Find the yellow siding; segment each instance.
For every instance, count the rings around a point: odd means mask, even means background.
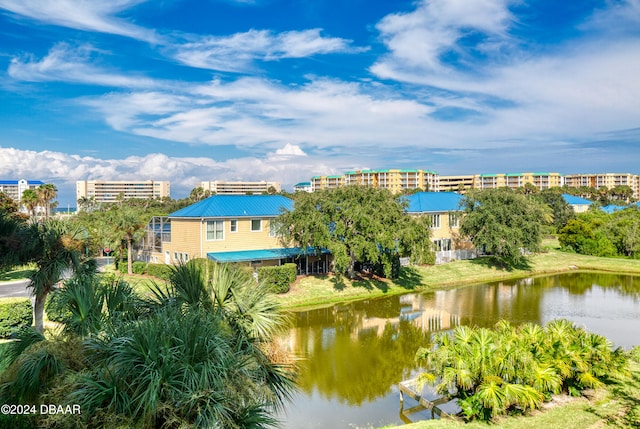
[[[220,219],[216,218],[211,220],[224,220],[224,237],[220,240],[207,240],[207,218],[203,222],[199,219],[172,219],[171,243],[163,242],[163,249],[169,252],[174,263],[174,252],[189,254],[189,259],[200,258],[205,258],[207,253],[214,252],[224,252],[278,248],[283,247],[277,237],[269,237],[269,228],[270,218],[261,218],[261,231],[251,231],[251,218],[229,218]],[[231,232],[231,222],[235,219],[237,223],[237,232]]]

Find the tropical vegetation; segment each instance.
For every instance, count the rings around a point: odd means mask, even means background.
[[[329,250],[333,258],[334,271],[351,279],[355,277],[356,265],[370,266],[372,270],[385,277],[397,277],[399,273],[399,257],[408,256],[416,263],[433,262],[432,245],[430,241],[428,220],[424,217],[409,216],[406,212],[406,201],[395,198],[389,190],[354,186],[340,188],[307,193],[296,194],[293,210],[284,213],[276,219],[280,227],[279,232],[284,245],[313,249],[314,253]]]
[[[187,428],[191,427],[264,428],[276,426],[273,411],[280,409],[294,391],[293,367],[289,361],[277,360],[269,345],[276,334],[286,326],[286,320],[268,290],[243,271],[206,261],[195,260],[173,269],[169,284],[156,284],[150,296],[138,296],[130,286],[116,277],[82,273],[65,282],[65,286],[53,292],[62,329],[44,335],[33,329],[21,330],[17,340],[5,346],[2,358],[6,369],[0,376],[0,399],[3,403],[79,405],[82,413],[78,415],[39,414],[28,416],[5,416],[4,424],[15,427],[19,424],[41,427],[88,427]]]
[[[640,257],[640,210],[636,207],[632,207],[610,213],[606,213],[598,209],[577,215],[575,219],[569,221],[565,227],[560,230],[558,237],[561,244],[565,249],[582,254],[598,256],[622,256],[634,258]]]
[[[511,266],[519,264],[526,259],[526,253],[535,252],[540,249],[544,224],[552,222],[553,218],[549,207],[508,188],[500,188],[469,192],[465,197],[462,204],[463,214],[460,226],[460,233],[463,237],[467,237],[476,247],[493,256],[506,265]]]
[[[487,421],[504,414],[521,414],[541,407],[544,401],[561,392],[576,396],[581,395],[585,389],[600,387],[608,380],[619,378],[627,374],[628,357],[625,351],[620,348],[613,350],[610,342],[602,336],[588,332],[566,320],[554,320],[543,327],[533,324],[526,324],[516,327],[505,321],[498,322],[493,330],[482,328],[464,326],[456,327],[452,333],[441,333],[436,336],[429,348],[419,349],[417,359],[424,364],[426,371],[421,376],[423,381],[434,383],[439,394],[456,398],[464,416],[469,420],[479,419]]]

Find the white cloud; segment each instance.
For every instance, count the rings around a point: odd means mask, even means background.
[[[286,58],[301,58],[315,55],[342,52],[356,52],[362,50],[350,47],[351,41],[339,38],[329,37],[322,37],[320,28],[307,30],[276,33],[266,30],[252,30],[227,36],[209,36],[201,37],[196,41],[172,46],[167,49],[170,56],[187,65],[200,68],[227,71],[239,71],[249,69],[255,60],[274,61]],[[193,35],[188,37],[195,38]]]
[[[50,24],[72,28],[85,31],[92,31],[118,35],[155,43],[161,41],[154,31],[140,27],[116,16],[118,14],[146,0],[85,0],[81,1],[73,0],[0,0],[0,8],[7,10],[16,15]]]
[[[274,156],[279,157],[295,157],[308,156],[299,146],[287,143],[285,146],[275,151]]]
[[[91,55],[98,51],[89,45],[73,47],[66,43],[58,43],[50,50],[46,56],[39,60],[29,56],[21,58],[12,58],[7,73],[14,79],[33,82],[46,81],[57,81],[124,88],[147,88],[159,86],[159,82],[140,76],[129,76],[108,71],[91,64]]]
[[[310,158],[300,155],[300,150],[291,145],[282,149],[287,153],[292,152],[297,156],[281,156],[273,153],[264,157],[245,157],[220,161],[204,157],[171,157],[161,153],[154,153],[143,156],[132,156],[122,159],[102,159],[52,151],[34,151],[0,147],[0,177],[37,180],[55,184],[59,191],[59,200],[64,204],[75,205],[75,181],[80,180],[169,180],[171,185],[172,198],[185,198],[199,181],[212,180],[258,180],[277,181],[291,190],[291,186],[300,181],[309,179],[312,175],[340,171],[347,168],[344,160],[336,163],[320,157]]]
[[[86,103],[99,109],[108,123],[122,131],[166,140],[214,145],[263,146],[274,149],[289,144],[322,147],[341,145],[356,146],[378,145],[382,142],[391,146],[404,144],[428,133],[432,121],[428,117],[431,108],[414,101],[374,94],[360,84],[319,79],[302,86],[289,86],[254,78],[242,78],[229,82],[214,81],[206,85],[197,85],[178,95],[161,92],[147,93],[113,93]]]
[[[484,42],[485,47],[506,39],[508,27],[514,18],[507,8],[511,0],[422,0],[413,12],[390,14],[378,23],[377,28],[383,41],[389,50],[389,55],[371,69],[379,75],[386,64],[393,63],[398,69],[403,68],[422,71],[442,71],[449,68],[442,60],[442,55],[452,50],[460,55],[464,55],[464,49],[458,42],[466,35],[473,33],[481,33],[490,40],[495,39],[492,43]]]

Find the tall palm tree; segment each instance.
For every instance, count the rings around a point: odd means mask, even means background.
[[[52,201],[56,198],[57,194],[57,188],[52,184],[43,184],[36,189],[36,193],[38,197],[38,204],[45,208],[45,217],[49,218],[51,213]]]
[[[84,231],[60,220],[48,219],[41,223],[34,224],[30,226],[31,243],[33,248],[30,260],[36,264],[36,269],[30,276],[30,282],[29,287],[35,297],[34,310],[35,328],[42,333],[44,329],[43,321],[44,307],[47,295],[55,289],[57,283],[61,281],[68,272],[78,272],[95,269],[95,263],[83,264],[86,241]]]
[[[141,210],[126,206],[123,206],[116,209],[111,210],[109,217],[114,239],[118,244],[125,241],[127,249],[127,256],[128,274],[132,275],[132,250],[134,241],[140,238],[145,233],[146,222],[143,218],[145,215]]]

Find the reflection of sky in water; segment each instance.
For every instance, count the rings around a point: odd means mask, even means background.
[[[606,336],[617,346],[629,348],[640,344],[640,277],[586,273],[570,273],[559,275],[500,282],[421,294],[410,294],[361,302],[297,314],[298,327],[292,330],[289,339],[293,349],[306,355],[304,381],[306,391],[298,393],[281,417],[284,429],[342,428],[346,429],[376,427],[402,423],[397,385],[404,378],[391,370],[395,367],[403,367],[406,375],[413,374],[415,350],[420,346],[426,346],[428,337],[462,324],[492,327],[499,319],[506,319],[515,324],[530,322],[544,324],[553,319],[566,318],[590,331]],[[410,415],[413,421],[429,418],[428,411]],[[416,404],[411,402],[405,404],[405,409]],[[355,394],[358,398],[342,396]],[[602,288],[595,283],[609,285]],[[416,346],[407,348],[407,343]]]
[[[542,301],[542,324],[557,318],[566,318],[570,320],[592,332],[605,336],[617,346],[621,346],[628,349],[640,344],[640,301],[632,296],[623,296],[618,291],[610,289],[593,288],[582,295],[575,295],[563,288],[555,288],[551,290],[547,290]]]

